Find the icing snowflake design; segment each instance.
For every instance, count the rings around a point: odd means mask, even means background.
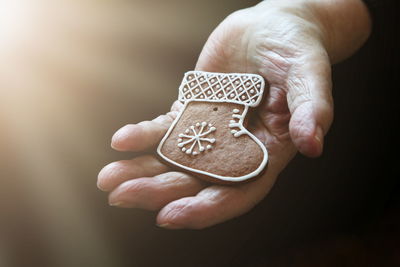
[[[178,146],[181,150],[187,154],[197,155],[200,153],[213,148],[211,144],[215,143],[216,139],[214,138],[208,138],[206,137],[217,129],[206,122],[201,123],[196,123],[195,126],[191,126],[187,129],[186,129],[184,133],[179,134]],[[203,143],[209,143],[206,145]],[[191,145],[190,146],[185,145]],[[197,146],[197,151],[196,149]]]

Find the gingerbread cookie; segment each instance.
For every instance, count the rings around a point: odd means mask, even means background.
[[[253,74],[223,73],[215,73],[196,71],[186,72],[179,90],[179,99],[185,105],[159,144],[157,151],[162,158],[170,164],[203,179],[218,183],[228,183],[243,182],[258,176],[264,169],[268,160],[268,154],[264,145],[244,127],[244,121],[249,107],[255,107],[260,103],[264,89],[264,81],[261,76]]]

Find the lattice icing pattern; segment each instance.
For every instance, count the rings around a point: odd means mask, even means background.
[[[254,107],[258,105],[262,98],[265,84],[263,79],[260,75],[252,74],[247,74],[231,73],[227,74],[223,73],[213,73],[198,71],[191,71],[186,73],[179,89],[179,100],[183,102],[190,101],[228,102]]]

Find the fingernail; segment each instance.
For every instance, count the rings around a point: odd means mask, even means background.
[[[121,201],[117,201],[119,202],[112,202],[108,204],[111,206],[116,206],[116,207],[124,205],[123,204],[123,202]]]
[[[125,134],[125,130],[123,126],[122,128],[121,128],[115,132],[111,139],[111,147],[115,149],[116,148],[118,148],[118,143],[120,139],[122,139]]]
[[[316,130],[316,132],[314,138],[317,142],[319,145],[319,147],[322,154],[323,146],[323,142],[324,134],[322,129],[319,125]]]
[[[172,229],[170,230],[175,229],[179,229],[181,228],[176,225],[175,225],[169,223],[165,223],[163,224],[157,224],[158,227],[168,229]]]
[[[106,189],[102,187],[98,182],[97,184],[97,188],[102,191],[104,192],[108,191]]]

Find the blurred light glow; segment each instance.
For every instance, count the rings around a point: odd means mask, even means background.
[[[29,31],[29,22],[31,18],[33,6],[32,5],[32,1],[22,0],[0,0],[0,43],[6,43],[18,41],[23,35],[23,33]]]

